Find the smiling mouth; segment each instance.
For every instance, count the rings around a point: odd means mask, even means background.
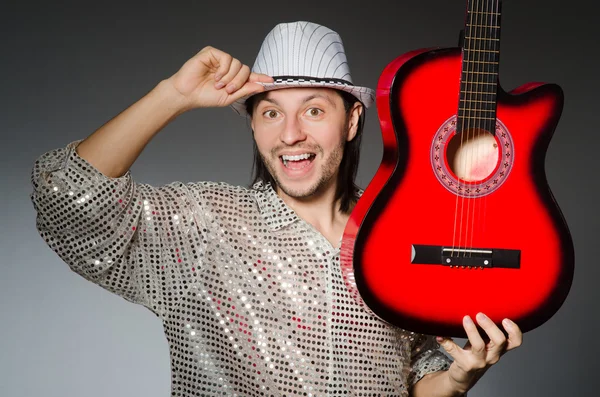
[[[285,167],[289,169],[295,170],[299,170],[304,168],[311,164],[315,157],[315,154],[309,153],[297,155],[283,155],[279,157]]]

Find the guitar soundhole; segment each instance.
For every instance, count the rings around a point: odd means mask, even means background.
[[[432,169],[438,180],[444,187],[454,194],[469,198],[481,197],[490,194],[501,186],[507,178],[513,165],[514,152],[512,139],[507,129],[501,121],[497,119],[494,134],[481,129],[467,129],[460,134],[456,134],[456,115],[444,122],[435,134],[431,147],[431,159]]]
[[[451,136],[446,148],[446,154],[448,166],[453,173],[455,177],[465,182],[479,182],[488,178],[496,168],[498,164],[499,153],[498,144],[494,136],[490,133],[481,129],[465,130],[464,132]]]

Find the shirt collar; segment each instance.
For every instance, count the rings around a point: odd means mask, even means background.
[[[301,219],[298,216],[277,194],[272,185],[268,182],[258,181],[252,186],[259,208],[261,214],[268,225],[276,231]],[[359,188],[355,191],[359,199],[365,191]]]
[[[295,212],[285,204],[285,203],[277,194],[269,182],[257,181],[252,188],[253,188],[260,212],[267,224],[273,229],[278,230],[289,225],[299,220],[299,218]]]

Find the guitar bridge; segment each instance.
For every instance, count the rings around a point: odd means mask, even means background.
[[[428,245],[415,245],[412,245],[412,252],[411,263],[415,264],[432,265],[440,265],[461,268],[466,268],[470,269],[475,268],[483,269],[490,268],[509,268],[516,269],[520,268],[520,250],[492,248],[481,248],[451,247]]]

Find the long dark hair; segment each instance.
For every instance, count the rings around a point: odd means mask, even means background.
[[[357,192],[359,188],[355,183],[358,168],[360,152],[360,147],[365,119],[365,110],[363,105],[363,110],[360,116],[355,137],[351,141],[347,141],[344,146],[344,152],[339,169],[335,199],[340,201],[340,210],[344,213],[348,213],[358,199]],[[252,184],[261,181],[268,183],[275,187],[276,183],[263,161],[258,150],[255,140],[253,140],[253,150],[254,154]],[[342,97],[348,120],[352,106],[358,101],[356,97],[349,93],[339,90],[334,90]],[[246,110],[251,118],[256,104],[265,97],[267,93],[263,92],[249,98],[246,102]]]

